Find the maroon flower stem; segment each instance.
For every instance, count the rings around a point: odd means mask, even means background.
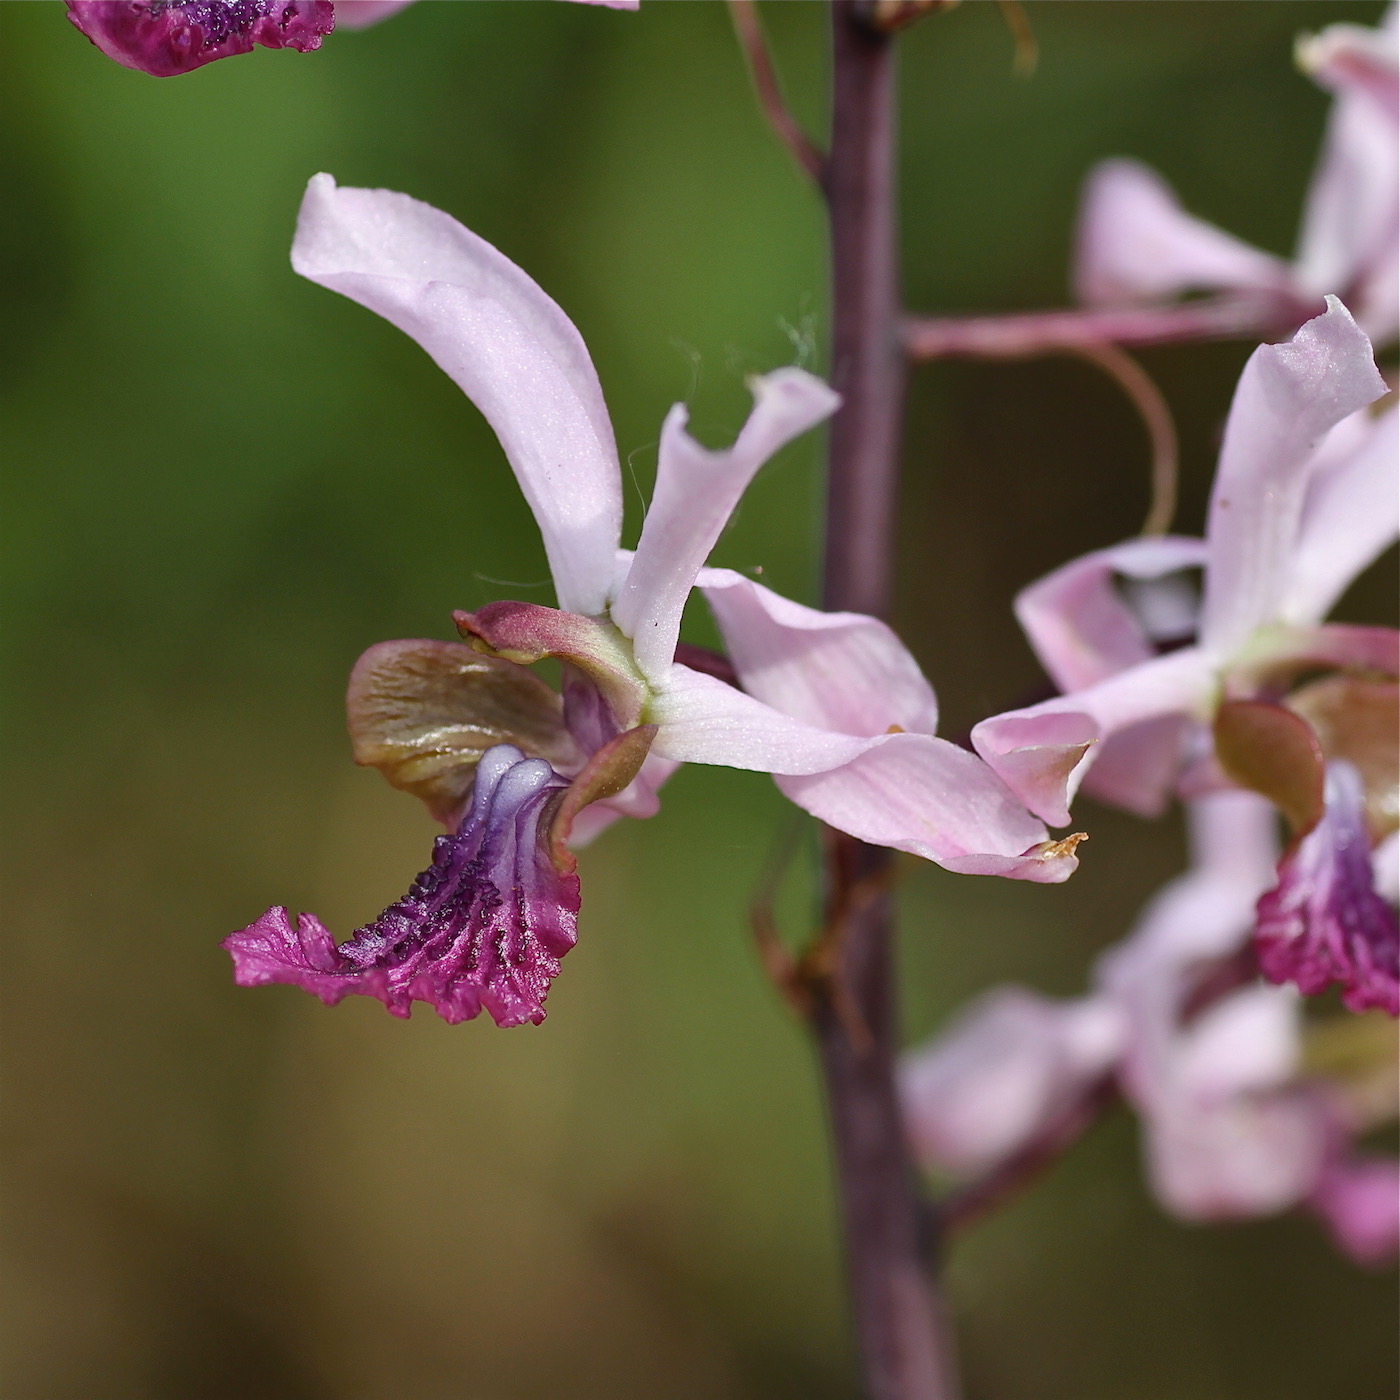
[[[731,17],[743,52],[747,61],[758,104],[773,131],[799,166],[814,181],[822,183],[826,158],[809,137],[786,104],[757,11],[755,0],[729,0]]]
[[[1098,1120],[1119,1095],[1113,1075],[1107,1075],[1094,1082],[1032,1141],[984,1175],[949,1193],[935,1208],[941,1234],[952,1235],[974,1224],[1016,1198],[1053,1166]]]
[[[826,923],[837,965],[813,988],[813,1021],[828,1101],[854,1323],[868,1400],[951,1400],[958,1394],[940,1298],[925,1261],[927,1222],[898,1107],[893,1075],[899,1037],[892,960],[891,853],[833,832],[826,845]],[[892,39],[866,23],[861,0],[833,0],[833,133],[824,179],[831,226],[833,348],[831,380],[843,399],[830,431],[824,602],[828,608],[887,614],[891,597],[904,363],[900,342],[894,218],[894,53]]]
[[[959,317],[907,317],[903,325],[904,344],[910,357],[916,360],[956,357],[1013,359],[1097,345],[1148,346],[1216,339],[1256,338],[1288,334],[1319,309],[1285,296],[1230,294],[1173,305],[1116,309],[1071,309],[1002,315]]]

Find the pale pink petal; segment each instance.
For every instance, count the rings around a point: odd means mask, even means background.
[[[292,258],[295,271],[368,307],[414,338],[471,398],[495,430],[540,527],[562,609],[596,615],[605,608],[622,514],[619,470],[611,425],[589,353],[569,318],[523,271],[448,215],[408,196],[384,190],[339,188],[328,174],[312,178],[300,211]]]
[[[1371,30],[1348,24],[1335,25],[1299,45],[1299,61],[1318,83],[1337,95],[1305,208],[1296,261],[1300,284],[1317,293],[1336,293],[1349,303],[1357,319],[1379,344],[1395,337],[1397,326],[1396,284],[1400,247],[1400,184],[1395,175],[1400,149],[1400,66],[1394,29]]]
[[[697,575],[743,493],[761,466],[783,446],[830,415],[840,400],[820,379],[791,367],[751,380],[755,407],[732,447],[717,452],[704,448],[685,431],[688,414],[683,404],[672,408],[662,429],[656,485],[630,570],[610,612],[623,634],[633,638],[637,663],[649,680],[660,680],[673,657],[684,607]]]
[[[1205,563],[1205,542],[1181,537],[1138,538],[1078,558],[1027,587],[1017,596],[1014,609],[1031,645],[1049,675],[1063,692],[1080,689],[1154,656],[1160,628],[1142,605],[1136,610],[1115,583],[1122,578],[1150,585]],[[1141,603],[1151,604],[1150,594]]]
[[[1364,410],[1340,422],[1324,440],[1315,463],[1313,481],[1304,504],[1301,534],[1291,559],[1281,610],[1282,619],[1293,624],[1316,623],[1326,616],[1355,577],[1400,536],[1400,409],[1393,405],[1377,418]]]
[[[1358,1157],[1333,1164],[1324,1172],[1308,1204],[1325,1221],[1338,1247],[1355,1262],[1372,1267],[1389,1263],[1400,1249],[1400,1162],[1393,1158]]]
[[[842,766],[881,740],[842,734],[794,719],[718,679],[674,662],[644,708],[641,722],[659,725],[652,753],[679,761],[704,763],[772,773],[815,773]]]
[[[823,612],[791,601],[730,570],[706,569],[698,581],[717,620],[730,659],[745,690],[768,705],[805,722],[847,734],[871,736],[897,729],[932,735],[938,722],[935,694],[909,651],[886,624],[863,614]]]
[[[591,4],[615,9],[632,11],[638,9],[640,0],[574,0],[578,3]]]
[[[1147,720],[1109,735],[1094,748],[1092,761],[1083,774],[1080,790],[1097,801],[1152,819],[1165,813],[1192,747],[1194,721],[1183,715],[1169,715]]]
[[[1248,1095],[1208,1105],[1182,1099],[1145,1115],[1146,1155],[1152,1189],[1167,1210],[1190,1221],[1247,1218],[1277,1213],[1303,1201],[1314,1188],[1327,1150],[1330,1127],[1324,1105],[1304,1088],[1290,1088],[1267,1094]]]
[[[1102,998],[1062,1003],[1023,988],[1007,987],[992,990],[964,1009],[946,1030],[900,1059],[898,1086],[906,1128],[917,1159],[927,1167],[965,1175],[991,1168],[1033,1142],[1108,1070],[1119,1048],[1124,1028],[1117,1007]]]
[[[1071,845],[1047,842],[1045,829],[1028,814],[984,764],[962,749],[928,735],[896,733],[865,737],[843,734],[794,719],[711,676],[675,663],[643,713],[643,721],[659,725],[652,752],[658,757],[769,772],[780,776],[779,786],[791,800],[827,823],[871,843],[903,849],[963,873],[994,874],[1046,883],[1064,880],[1078,864]]]
[[[1292,274],[1283,262],[1186,213],[1167,183],[1150,168],[1132,160],[1116,159],[1101,163],[1089,174],[1084,193],[1077,236],[1074,281],[1076,298],[1087,305],[1111,306],[1166,299],[1191,290],[1287,290]]]
[[[1210,660],[1199,648],[1190,647],[1135,666],[1089,688],[1021,710],[1008,712],[981,722],[972,731],[973,746],[1030,810],[1054,827],[1069,824],[1069,804],[1094,758],[1093,746],[1122,730],[1169,715],[1203,716],[1215,687]],[[1142,773],[1132,799],[1145,810],[1151,810],[1161,795],[1151,784],[1160,782],[1160,774]]]
[[[414,0],[334,0],[336,24],[338,28],[358,29],[374,24],[406,7]]]
[[[1201,633],[1201,644],[1218,656],[1229,656],[1262,624],[1278,617],[1298,543],[1304,501],[1319,442],[1339,421],[1386,393],[1386,385],[1376,369],[1369,341],[1339,300],[1328,298],[1328,311],[1305,324],[1288,343],[1260,346],[1245,367],[1230,409],[1211,503],[1208,530],[1209,554]]]
[[[1047,841],[1047,833],[985,764],[958,746],[926,735],[894,734],[865,741],[868,747],[840,767],[803,776],[779,776],[774,781],[789,799],[825,823],[869,843],[904,850],[959,873],[996,875],[1042,883],[1061,883],[1079,864],[1072,850]]]

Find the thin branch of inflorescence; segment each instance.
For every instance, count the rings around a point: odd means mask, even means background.
[[[1077,346],[1068,352],[1086,359],[1112,377],[1134,404],[1148,434],[1151,450],[1150,503],[1140,532],[1145,536],[1166,534],[1176,514],[1179,468],[1177,433],[1170,408],[1156,383],[1140,364],[1117,345],[1105,344]]]
[[[1063,1110],[1036,1138],[983,1176],[950,1192],[934,1208],[940,1239],[968,1228],[1021,1194],[1071,1148],[1117,1098],[1117,1086],[1111,1075],[1104,1075]]]
[[[807,134],[786,104],[754,0],[729,0],[729,8],[741,49],[745,55],[759,105],[770,126],[796,162],[815,183],[822,184],[825,174],[826,157]]]
[[[1227,339],[1254,339],[1287,336],[1320,309],[1286,295],[1230,294],[1165,306],[1071,309],[965,317],[906,317],[903,330],[906,353],[916,361],[958,357],[1001,359],[1024,358],[1106,343],[1134,347]]]

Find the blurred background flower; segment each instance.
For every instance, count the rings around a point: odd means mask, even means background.
[[[330,35],[315,55],[260,52],[164,84],[110,63],[74,34],[59,5],[0,5],[0,157],[11,216],[2,226],[7,741],[8,1395],[18,1400],[310,1400],[837,1397],[852,1394],[821,1114],[805,1038],[760,973],[745,930],[746,906],[788,812],[777,792],[743,774],[687,767],[667,789],[668,822],[614,828],[583,856],[585,935],[538,1031],[394,1021],[369,1002],[327,1011],[293,989],[238,993],[217,940],[279,897],[352,929],[397,897],[435,829],[416,803],[350,763],[340,715],[349,665],[383,636],[452,637],[449,615],[504,595],[550,601],[540,540],[490,431],[428,359],[394,329],[296,279],[286,260],[296,207],[310,173],[409,191],[466,221],[551,290],[590,344],[630,472],[629,538],[654,469],[657,422],[682,397],[702,440],[729,442],[748,408],[745,374],[796,361],[820,370],[825,280],[816,199],[762,126],[721,4],[672,2],[624,15],[585,5],[414,4],[391,24]],[[1272,254],[1291,249],[1329,99],[1291,66],[1297,31],[1379,18],[1377,3],[1136,3],[1032,6],[1042,60],[1033,81],[1017,80],[997,6],[968,4],[912,28],[904,42],[904,222],[909,304],[929,313],[1062,304],[1079,183],[1095,160],[1128,154],[1166,173],[1188,208]],[[1028,1197],[957,1244],[950,1266],[970,1395],[1005,1400],[1295,1400],[1392,1391],[1394,1276],[1358,1272],[1305,1217],[1186,1229],[1160,1216],[1139,1176],[1134,1126],[1121,1114],[1095,1133]],[[1128,536],[1141,518],[1149,470],[1140,427],[1114,385],[1073,359],[1009,365],[943,364],[919,371],[911,393],[899,629],[939,688],[944,733],[1035,697],[1044,681],[1009,609],[1015,591],[1069,558]],[[1076,879],[1053,891],[910,866],[902,886],[910,1040],[921,1038],[995,981],[1065,997],[1185,858],[1180,829],[1082,806],[1093,839]],[[812,602],[819,501],[815,444],[798,442],[763,472],[713,558]],[[1198,534],[1225,409],[1249,344],[1165,348],[1142,354],[1176,410],[1185,453],[1181,531]],[[764,6],[796,108],[818,127],[825,36],[820,5]],[[1393,554],[1355,585],[1337,616],[1391,624]],[[781,902],[793,929],[810,915],[798,869]],[[711,622],[694,606],[684,636],[713,645]]]

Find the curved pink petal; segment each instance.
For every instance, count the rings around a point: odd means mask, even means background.
[[[1400,254],[1400,194],[1395,174],[1400,143],[1400,58],[1393,10],[1381,30],[1348,24],[1336,24],[1299,44],[1299,61],[1316,81],[1336,96],[1304,214],[1297,256],[1299,280],[1312,291],[1337,293],[1347,301],[1360,323],[1377,343],[1391,341],[1397,333],[1397,265]]]
[[[1166,810],[1191,750],[1193,721],[1183,715],[1168,715],[1146,720],[1125,728],[1105,738],[1094,748],[1092,761],[1081,778],[1080,789],[1095,800],[1150,819],[1161,816]]]
[[[916,1156],[923,1165],[962,1175],[987,1170],[1032,1143],[1109,1069],[1119,1049],[1124,1028],[1116,1005],[1100,997],[1065,1003],[1019,987],[1001,987],[980,996],[937,1036],[900,1058],[898,1085],[904,1120]]]
[[[778,787],[791,801],[829,825],[867,842],[906,851],[959,873],[995,875],[1041,883],[1061,883],[1076,870],[1075,842],[1050,842],[1043,826],[1033,818],[992,770],[974,755],[946,741],[926,735],[894,734],[865,741],[869,746],[841,766],[812,774],[775,777]]]
[[[792,718],[723,681],[675,662],[644,708],[642,721],[659,725],[652,751],[660,757],[772,773],[819,773],[845,764],[881,740],[843,734]]]
[[[377,23],[411,4],[414,0],[334,0],[336,24],[340,28],[357,29]]]
[[[733,445],[715,452],[702,447],[685,429],[688,415],[684,405],[673,406],[663,426],[655,488],[629,572],[610,611],[614,622],[633,641],[637,663],[649,680],[660,680],[673,657],[684,606],[698,574],[743,493],[761,466],[784,445],[832,414],[840,398],[818,378],[793,367],[751,380],[755,406]]]
[[[1282,619],[1293,624],[1316,623],[1327,615],[1350,583],[1400,535],[1400,407],[1394,405],[1377,417],[1364,410],[1340,422],[1324,440],[1313,468],[1313,480],[1304,504],[1301,534],[1291,560],[1281,608]]]
[[[1331,1165],[1324,1171],[1308,1204],[1323,1219],[1338,1247],[1356,1263],[1373,1267],[1388,1264],[1400,1250],[1400,1162],[1394,1158],[1357,1156]]]
[[[296,272],[375,311],[417,341],[474,402],[496,432],[540,528],[562,609],[596,615],[606,606],[622,514],[620,476],[613,434],[598,380],[583,340],[565,313],[519,267],[451,217],[426,204],[389,190],[338,188],[329,174],[312,178],[301,207],[291,261]]]
[[[1078,300],[1090,306],[1115,306],[1170,298],[1187,291],[1236,289],[1271,292],[1287,291],[1292,271],[1283,262],[1186,213],[1168,184],[1153,170],[1135,161],[1117,158],[1097,165],[1086,180],[1077,236],[1073,286]]]
[[[974,748],[1030,810],[1054,827],[1070,822],[1069,805],[1094,758],[1093,746],[1122,730],[1166,716],[1201,716],[1214,691],[1215,681],[1210,661],[1199,648],[1190,647],[1144,663],[1073,694],[984,720],[971,731]],[[1146,772],[1139,775],[1133,797],[1142,808],[1150,811],[1162,796],[1155,785],[1159,776]]]
[[[731,570],[706,569],[698,581],[717,620],[730,659],[746,691],[772,707],[805,722],[847,734],[871,736],[897,729],[932,735],[937,725],[937,698],[911,654],[888,625],[862,614],[826,612],[795,603]]]
[[[1240,647],[1257,627],[1278,617],[1298,543],[1305,497],[1321,439],[1341,420],[1385,394],[1387,387],[1375,366],[1370,342],[1337,298],[1329,297],[1327,312],[1307,322],[1288,343],[1260,346],[1245,366],[1231,406],[1211,502],[1207,535],[1209,551],[1200,643],[1218,656],[1226,656]]]
[[[1204,541],[1182,537],[1138,538],[1080,557],[1025,588],[1015,599],[1015,613],[1037,657],[1058,687],[1066,693],[1090,685],[1155,656],[1156,620],[1150,613],[1152,595],[1143,596],[1136,611],[1115,584],[1120,577],[1148,585],[1204,563],[1206,548]],[[1184,626],[1191,619],[1184,611],[1178,621]]]

